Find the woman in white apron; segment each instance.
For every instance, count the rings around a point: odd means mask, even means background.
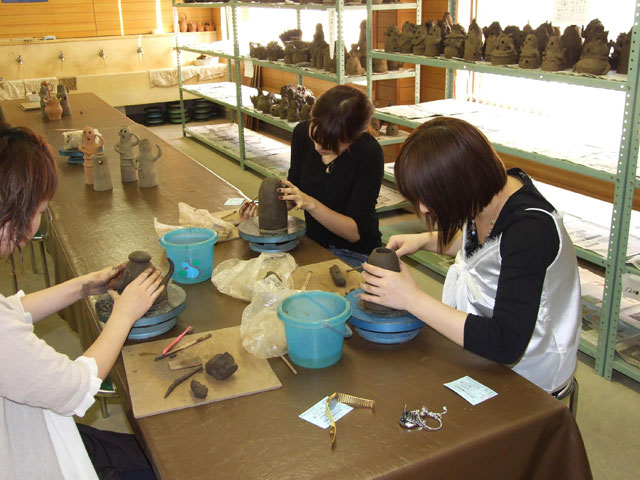
[[[403,263],[399,273],[364,264],[362,299],[395,308],[405,309],[459,345],[484,357],[508,365],[521,375],[550,393],[560,391],[571,379],[575,370],[581,320],[581,298],[575,250],[559,215],[554,208],[537,190],[527,175],[519,169],[507,170],[486,137],[472,125],[460,119],[439,117],[420,125],[406,140],[395,163],[395,177],[400,191],[426,219],[426,233],[392,236],[387,245],[400,256],[424,249],[456,256],[455,264],[448,271],[441,301],[422,292]]]

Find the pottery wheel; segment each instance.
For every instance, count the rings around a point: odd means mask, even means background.
[[[415,337],[419,333],[419,329],[424,326],[423,322],[413,315],[405,311],[398,311],[401,315],[392,316],[384,315],[379,315],[363,310],[360,305],[358,294],[363,292],[362,288],[350,292],[345,296],[350,303],[352,312],[349,322],[353,325],[360,336],[366,340],[377,343],[393,344],[394,343],[403,343]]]
[[[167,286],[167,299],[151,307],[142,318],[135,322],[128,336],[129,339],[140,340],[151,338],[162,334],[168,331],[176,325],[176,316],[186,308],[186,293],[180,286],[170,283]],[[107,321],[111,313],[113,305],[113,301],[107,293],[99,296],[95,303],[95,308],[99,319],[103,322]]]
[[[256,216],[242,222],[238,225],[238,231],[240,238],[250,241],[250,250],[258,253],[267,252],[288,252],[297,246],[297,239],[306,233],[306,224],[304,220],[298,217],[288,216],[288,222],[286,231],[275,233],[267,233],[259,228],[258,217]]]

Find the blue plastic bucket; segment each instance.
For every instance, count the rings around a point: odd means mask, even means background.
[[[305,368],[324,368],[337,362],[342,357],[346,321],[351,316],[351,307],[349,302],[343,297],[337,294],[323,291],[309,291],[294,294],[282,300],[278,306],[278,316],[284,324],[289,356],[294,363]]]
[[[177,283],[188,284],[199,283],[210,279],[213,271],[214,245],[218,238],[217,233],[211,229],[201,228],[182,228],[164,234],[158,241],[164,248],[168,257],[173,261],[175,269],[171,279]]]

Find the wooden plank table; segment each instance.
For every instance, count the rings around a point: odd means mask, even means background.
[[[337,478],[341,479],[392,478],[493,479],[516,478],[591,478],[588,461],[576,423],[565,406],[511,370],[462,349],[426,326],[414,340],[397,346],[369,343],[357,335],[345,341],[343,358],[335,365],[319,370],[299,368],[295,377],[279,359],[269,361],[283,385],[281,389],[138,419],[132,418],[122,361],[115,366],[114,375],[133,428],[147,452],[159,478],[169,479],[254,478]],[[132,249],[146,249],[157,259],[164,258],[151,224],[154,216],[167,223],[176,222],[178,201],[213,211],[221,210],[227,197],[238,196],[237,190],[91,94],[70,95],[74,115],[56,122],[42,121],[39,112],[22,112],[18,100],[0,103],[5,119],[15,125],[28,125],[45,136],[56,148],[62,144],[59,128],[97,127],[104,135],[113,175],[114,192],[95,192],[82,182],[82,168],[60,159],[60,187],[49,207],[53,216],[50,242],[58,281],[122,261]],[[246,303],[223,295],[209,282],[184,286],[188,303],[177,324],[165,337],[174,337],[190,324],[199,332],[238,325]],[[112,150],[119,127],[127,123],[136,134],[162,146],[164,154],[157,164],[160,186],[142,191],[134,184],[120,183],[117,156]],[[357,409],[339,420],[336,444],[331,449],[327,432],[297,417],[328,394],[336,391],[376,400],[375,410]],[[435,412],[447,407],[443,428],[438,432],[404,430],[397,421],[406,403],[411,410],[426,405]],[[497,392],[497,396],[474,407],[442,384],[468,375]],[[90,301],[80,302],[65,313],[88,342],[97,335],[100,325]],[[332,259],[332,255],[305,237],[292,253],[300,266]],[[229,258],[251,258],[255,255],[241,239],[215,245],[215,264]]]

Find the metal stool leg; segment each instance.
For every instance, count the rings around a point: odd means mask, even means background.
[[[578,400],[579,386],[577,379],[575,377],[573,378],[574,386],[573,390],[570,396],[569,408],[575,420],[577,417]]]

